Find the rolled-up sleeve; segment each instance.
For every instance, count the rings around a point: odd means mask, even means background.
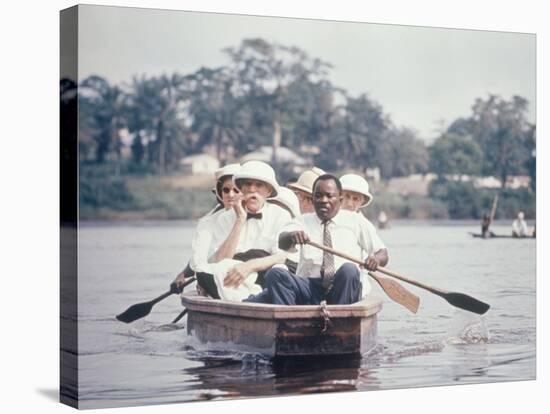
[[[280,235],[287,232],[304,231],[305,229],[304,224],[300,218],[294,218],[282,227],[278,233],[275,239],[275,245],[276,251],[283,251],[279,247],[279,239]],[[291,253],[295,253],[298,251],[295,245],[294,247],[287,251]],[[293,257],[296,258],[296,256]]]

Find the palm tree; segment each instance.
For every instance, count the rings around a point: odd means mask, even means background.
[[[106,79],[98,76],[90,76],[81,82],[80,88],[80,102],[84,107],[84,114],[88,113],[87,122],[83,124],[91,129],[93,138],[96,142],[96,161],[100,163],[104,163],[110,152],[114,152],[116,163],[116,175],[120,174],[121,158],[121,151],[122,145],[120,137],[120,130],[126,126],[126,102],[127,96],[119,86],[111,86]]]
[[[202,68],[189,77],[193,85],[191,95],[190,115],[192,116],[192,131],[199,135],[198,148],[209,144],[214,145],[217,157],[223,164],[235,152],[241,152],[245,149],[241,146],[246,143],[243,138],[248,125],[244,111],[244,101],[235,97],[232,93],[233,80],[228,72],[227,68],[222,67],[214,69]]]
[[[273,156],[273,164],[277,165],[277,150],[283,140],[282,133],[283,129],[282,120],[288,97],[289,88],[295,81],[305,81],[318,82],[325,78],[331,65],[318,59],[312,59],[302,50],[296,47],[290,47],[268,42],[262,39],[245,39],[238,48],[228,48],[224,50],[232,60],[232,76],[235,80],[234,93],[236,97],[246,97],[256,110],[269,114],[268,117],[271,121]]]
[[[174,165],[187,148],[187,132],[186,123],[189,118],[188,109],[187,79],[177,73],[170,76],[164,75],[157,77],[149,78],[143,77],[139,78],[133,77],[129,99],[129,128],[134,137],[132,148],[135,161],[144,158],[148,162],[157,166],[160,174],[165,174],[169,166]]]

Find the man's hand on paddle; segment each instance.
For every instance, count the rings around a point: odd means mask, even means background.
[[[251,270],[247,264],[248,263],[240,263],[229,270],[227,274],[224,279],[224,287],[238,287],[246,278],[251,272]]]
[[[376,271],[379,266],[385,266],[388,262],[389,258],[387,249],[385,248],[379,250],[373,255],[367,257],[364,261],[363,267],[370,271]]]
[[[308,235],[303,231],[296,231],[292,232],[288,232],[282,233],[279,237],[279,246],[281,249],[286,251],[292,248],[297,244],[301,245],[305,244],[310,240]]]
[[[367,270],[372,271],[376,271],[380,263],[379,263],[378,259],[374,256],[370,256],[366,258],[363,265]]]

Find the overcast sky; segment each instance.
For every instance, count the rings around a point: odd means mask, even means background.
[[[299,47],[314,56],[333,64],[329,79],[337,86],[345,88],[354,96],[365,93],[380,104],[396,125],[414,128],[422,138],[432,140],[436,134],[435,130],[442,120],[446,125],[461,116],[469,116],[474,99],[493,93],[508,99],[514,95],[521,95],[530,101],[530,120],[534,122],[536,90],[536,40],[533,34],[444,29],[421,27],[248,16],[96,6],[81,6],[79,41],[80,46],[79,75],[81,79],[92,74],[100,75],[115,83],[130,80],[133,75],[144,74],[152,76],[176,71],[185,74],[204,66],[213,67],[230,63],[222,48],[238,45],[242,39],[258,37],[270,41]]]

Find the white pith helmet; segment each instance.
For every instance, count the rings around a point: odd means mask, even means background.
[[[260,161],[249,161],[242,164],[240,169],[233,176],[233,180],[237,188],[241,190],[240,181],[244,179],[250,179],[266,183],[272,187],[272,193],[268,198],[272,198],[276,197],[279,191],[279,186],[276,180],[275,173],[272,167],[267,163]]]
[[[279,187],[279,192],[277,196],[272,200],[282,204],[288,208],[291,212],[292,216],[295,217],[301,214],[300,209],[299,201],[297,197],[293,191],[285,187]]]
[[[231,163],[233,164],[228,164],[221,168],[215,171],[214,173],[216,181],[220,180],[221,179],[226,176],[232,176],[241,168],[240,164],[236,163]]]
[[[221,191],[221,183],[224,179],[228,177],[232,177],[236,172],[240,170],[241,166],[237,163],[232,163],[234,164],[229,164],[215,171],[214,174],[216,181],[216,185],[213,191],[218,199],[223,202]]]
[[[373,197],[369,190],[369,185],[367,181],[362,176],[355,174],[346,174],[339,178],[341,183],[343,191],[350,191],[355,192],[361,194],[365,196],[365,202],[359,207],[365,207],[369,205],[372,201]]]

